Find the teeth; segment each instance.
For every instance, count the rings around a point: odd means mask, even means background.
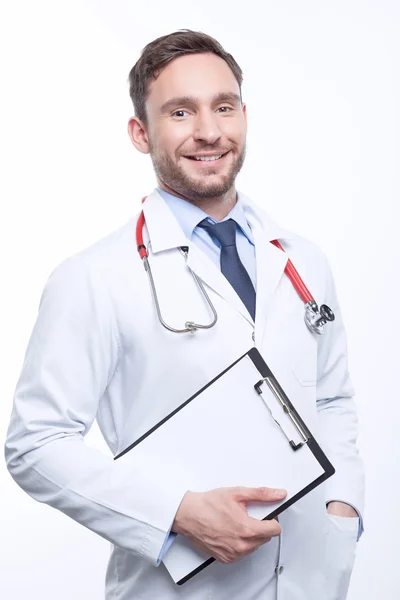
[[[201,161],[213,161],[218,159],[221,158],[222,155],[217,155],[217,156],[199,157],[195,157],[196,160]]]

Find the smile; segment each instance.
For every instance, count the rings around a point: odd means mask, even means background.
[[[223,155],[215,155],[217,156],[199,157],[195,157],[194,156],[195,160],[206,161],[214,161],[219,159]]]
[[[208,162],[218,163],[222,162],[222,159],[227,155],[229,151],[228,152],[224,154],[220,154],[204,156],[186,156],[187,159],[200,163],[210,163]]]

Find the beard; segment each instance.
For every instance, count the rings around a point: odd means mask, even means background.
[[[213,181],[206,174],[198,178],[192,177],[185,172],[184,168],[172,159],[170,155],[165,152],[157,152],[153,144],[149,143],[149,148],[154,170],[159,180],[166,184],[184,197],[188,197],[193,200],[198,200],[212,198],[216,198],[225,195],[232,187],[236,178],[244,163],[246,152],[246,145],[244,145],[242,150],[237,157],[233,160],[228,173],[219,178],[219,181]],[[218,172],[210,167],[209,175],[213,175]]]

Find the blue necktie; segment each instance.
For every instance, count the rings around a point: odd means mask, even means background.
[[[197,225],[206,230],[210,235],[218,240],[221,245],[220,264],[222,273],[236,291],[252,317],[255,321],[255,309],[256,295],[254,287],[245,267],[241,261],[237,250],[236,241],[236,223],[232,218],[212,225],[206,218]]]

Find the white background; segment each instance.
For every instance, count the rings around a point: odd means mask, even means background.
[[[132,112],[126,79],[143,46],[154,38],[181,28],[201,29],[217,38],[242,66],[245,79],[243,91],[249,114],[248,156],[237,185],[283,225],[316,241],[328,255],[335,274],[348,334],[351,373],[357,391],[361,428],[359,444],[366,463],[368,490],[364,532],[348,599],[395,600],[400,590],[400,571],[397,567],[400,517],[398,507],[400,445],[399,354],[399,209],[400,3],[395,0],[307,0],[200,2],[74,0],[1,2],[0,48],[1,128],[0,233],[1,253],[1,374],[0,439],[4,438],[11,408],[13,393],[37,310],[41,291],[50,272],[60,261],[125,223],[139,209],[140,199],[156,185],[149,157],[138,154],[127,137],[126,124]],[[0,461],[0,597],[8,600],[101,599],[109,544],[50,507],[35,503],[15,485]],[[106,449],[97,430],[90,433],[88,442]]]

